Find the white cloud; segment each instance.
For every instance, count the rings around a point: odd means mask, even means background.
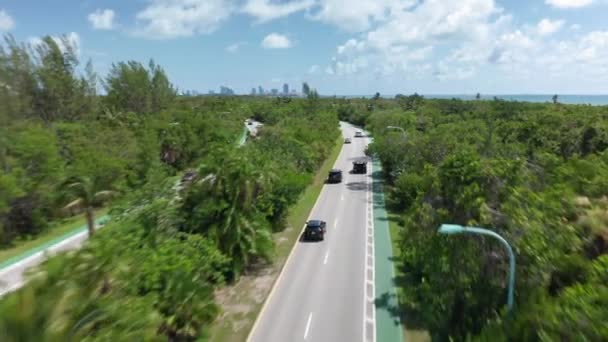
[[[4,10],[0,10],[0,31],[8,31],[14,28],[15,27],[15,23],[12,17],[5,11]]]
[[[570,27],[571,30],[576,31],[580,30],[581,29],[581,25],[577,24],[572,24]]]
[[[313,74],[318,72],[320,68],[319,65],[313,65],[308,69],[308,73]]]
[[[276,33],[271,33],[264,38],[261,44],[264,48],[269,49],[283,49],[291,47],[291,43],[287,36]]]
[[[102,10],[98,9],[94,12],[89,14],[88,19],[94,29],[105,30],[111,30],[114,28],[114,24],[115,12],[111,9],[106,9]]]
[[[66,52],[69,47],[75,52],[76,56],[81,56],[81,41],[77,32],[71,32],[62,36],[51,36],[62,52]],[[27,39],[28,43],[34,48],[42,43],[42,38],[38,37],[31,37]]]
[[[233,7],[231,2],[220,0],[151,0],[151,4],[136,15],[137,20],[140,27],[135,33],[141,36],[152,39],[167,39],[191,36],[195,34],[208,34],[216,30],[221,22],[227,19],[233,13]]]
[[[474,65],[487,58],[487,53],[480,52],[485,48],[490,47],[497,33],[510,24],[510,16],[502,14],[503,10],[495,5],[494,0],[463,0],[459,2],[438,0],[428,0],[413,8],[406,7],[393,7],[387,19],[369,32],[363,34],[360,39],[350,39],[343,44],[337,47],[335,56],[327,70],[330,75],[345,75],[364,72],[369,72],[377,77],[389,76],[399,72],[419,76],[421,72],[432,73],[440,79],[461,79],[473,75],[475,71]],[[429,60],[438,60],[434,51],[453,50],[455,45],[468,47],[452,51],[452,56],[434,67],[429,64]]]
[[[248,43],[245,42],[236,42],[238,43],[234,43],[226,47],[226,51],[230,52],[231,53],[235,53],[239,51],[241,47],[242,47]]]
[[[594,0],[545,0],[545,3],[552,6],[560,8],[578,8],[587,6],[593,3]]]
[[[314,0],[303,0],[283,2],[273,2],[270,0],[248,0],[242,11],[257,18],[258,22],[263,23],[275,19],[288,16],[296,12],[308,9],[314,4]]]
[[[339,0],[320,0],[316,13],[312,14],[313,19],[334,25],[351,32],[359,32],[367,30],[375,22],[381,22],[387,20],[391,12],[399,11],[410,7],[418,2],[415,0],[385,0],[363,1]]]
[[[496,6],[493,0],[469,0],[455,1],[427,0],[411,11],[401,11],[394,14],[390,21],[367,34],[367,40],[378,48],[385,48],[393,44],[423,42],[458,38],[463,40],[482,39],[487,36],[491,19],[495,15],[499,14],[502,10]]]
[[[540,21],[537,26],[538,33],[541,35],[548,35],[553,33],[559,30],[564,25],[564,21],[562,20],[557,20],[553,21],[549,19],[545,18]]]

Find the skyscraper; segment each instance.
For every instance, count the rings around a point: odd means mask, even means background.
[[[288,84],[285,83],[283,86],[283,93],[284,95],[288,95],[289,93],[289,88]]]
[[[256,94],[256,89],[254,86],[251,90],[251,95],[255,96]]]
[[[259,95],[263,95],[264,93],[264,88],[263,90],[262,86],[258,86],[258,93]]]

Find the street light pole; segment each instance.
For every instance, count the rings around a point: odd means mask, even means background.
[[[515,271],[515,255],[509,243],[500,235],[490,230],[476,227],[464,227],[460,225],[448,224],[442,224],[439,229],[438,232],[442,234],[449,234],[468,233],[484,235],[489,235],[499,240],[508,252],[510,259],[509,275],[508,288],[507,301],[508,313],[511,314],[514,300]]]

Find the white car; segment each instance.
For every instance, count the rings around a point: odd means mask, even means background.
[[[357,137],[363,137],[363,135],[361,131],[356,131],[354,136]]]

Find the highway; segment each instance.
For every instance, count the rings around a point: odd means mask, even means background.
[[[249,336],[248,341],[259,342],[313,341],[318,342],[357,341],[375,341],[374,276],[374,248],[371,182],[371,163],[368,163],[368,174],[349,174],[353,160],[362,157],[369,138],[354,138],[356,128],[346,123],[340,123],[344,137],[352,138],[352,144],[345,144],[334,166],[344,171],[342,184],[325,184],[308,219],[320,219],[327,222],[327,232],[324,242],[297,242],[264,305]]]

